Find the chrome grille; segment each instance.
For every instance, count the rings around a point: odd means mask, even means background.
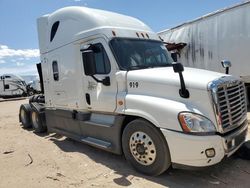
[[[214,88],[211,88],[213,92],[214,99],[216,109],[217,117],[218,124],[221,126],[221,130],[222,132],[226,132],[231,130],[241,125],[243,121],[245,121],[247,113],[246,96],[245,91],[245,87],[243,82],[239,80],[226,77],[227,78],[221,79],[222,80],[215,82],[218,84],[212,84]]]

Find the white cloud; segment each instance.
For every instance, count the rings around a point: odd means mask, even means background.
[[[39,50],[37,49],[12,49],[5,45],[0,45],[0,59],[14,57],[19,57],[26,58],[39,57],[40,53],[39,55]]]
[[[4,45],[0,45],[0,49],[8,49],[8,46]]]
[[[4,67],[0,68],[0,75],[8,73],[9,74],[25,75],[36,75],[37,73],[36,65],[34,64],[28,66],[10,67]]]
[[[16,64],[18,67],[26,65],[22,62],[16,62]]]
[[[73,0],[76,2],[80,2],[82,0]]]
[[[6,61],[1,59],[0,60],[0,64],[2,64],[6,63]]]

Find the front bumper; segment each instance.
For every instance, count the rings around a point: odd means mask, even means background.
[[[164,129],[161,130],[167,141],[170,152],[171,159],[172,163],[180,164],[190,166],[199,167],[203,167],[213,165],[219,163],[225,156],[229,157],[243,144],[246,138],[248,125],[246,120],[242,126],[231,133],[225,136],[215,135],[208,135],[204,136],[190,135]],[[206,156],[205,150],[212,148],[215,150],[215,156],[210,158]]]

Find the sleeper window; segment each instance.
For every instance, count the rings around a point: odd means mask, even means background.
[[[57,61],[53,61],[52,63],[53,77],[55,81],[58,81],[59,79],[59,74],[58,65]]]
[[[54,38],[57,31],[59,25],[59,21],[56,21],[53,25],[51,29],[50,37],[50,41],[51,43]]]

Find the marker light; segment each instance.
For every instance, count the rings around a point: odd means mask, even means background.
[[[209,158],[211,158],[215,156],[215,152],[214,148],[209,148],[211,149],[207,149],[205,152],[206,156]]]

